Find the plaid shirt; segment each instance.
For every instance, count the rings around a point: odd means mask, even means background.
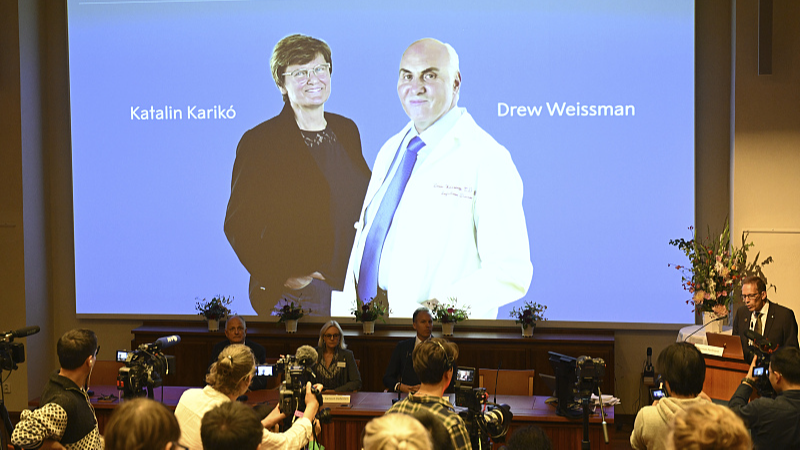
[[[450,435],[455,450],[472,450],[470,438],[463,419],[455,412],[454,408],[450,402],[441,397],[425,395],[418,395],[410,394],[407,398],[393,405],[386,413],[400,413],[411,414],[424,408],[440,419]]]

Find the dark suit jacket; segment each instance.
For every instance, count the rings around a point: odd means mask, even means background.
[[[323,384],[325,389],[331,389],[340,392],[349,392],[358,391],[362,386],[362,381],[359,370],[352,351],[344,349],[339,349],[337,353],[336,363],[344,362],[346,370],[339,372],[339,380],[317,380]],[[317,365],[324,366],[323,358],[324,348],[318,346],[316,349],[318,356]],[[317,371],[317,375],[320,376],[321,371]],[[330,385],[334,383],[338,385]]]
[[[251,275],[251,291],[263,289],[264,298],[277,302],[285,290],[284,283],[290,277],[304,276],[330,266],[334,250],[334,232],[330,208],[330,189],[326,179],[304,141],[294,117],[292,107],[287,103],[279,115],[246,132],[239,142],[232,175],[231,192],[225,219],[224,231],[238,258]],[[359,132],[353,121],[337,114],[325,113],[328,128],[334,133],[356,168],[364,175],[365,185],[370,176],[370,170],[363,157]],[[323,273],[331,287],[342,290],[345,273]],[[254,309],[261,315],[269,315],[275,303],[263,305],[253,302]],[[348,251],[343,253],[345,259],[350,255]]]
[[[400,341],[395,348],[392,354],[390,361],[383,378],[383,384],[388,390],[393,391],[398,382],[408,385],[416,385],[420,383],[419,378],[413,368],[412,355],[415,345],[416,337],[406,340]]]
[[[767,318],[763,335],[772,343],[781,347],[788,346],[798,348],[798,325],[794,314],[792,310],[770,301],[769,304],[769,317]],[[748,346],[748,338],[744,336],[744,331],[749,330],[751,315],[752,315],[746,306],[742,306],[737,309],[734,319],[733,326],[733,335],[740,335],[744,354],[745,362],[750,363],[755,353],[753,349]]]

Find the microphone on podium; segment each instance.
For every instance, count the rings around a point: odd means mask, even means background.
[[[689,338],[700,331],[704,329],[711,324],[723,320],[727,318],[727,316],[722,316],[706,323],[696,330],[688,335],[682,342],[687,342]]]

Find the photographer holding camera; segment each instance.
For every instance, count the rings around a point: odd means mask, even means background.
[[[444,390],[449,386],[453,376],[453,368],[458,355],[458,346],[441,338],[432,338],[414,347],[412,355],[414,370],[419,377],[421,383],[418,392],[410,393],[407,398],[397,403],[390,408],[386,413],[399,413],[412,414],[419,410],[424,409],[429,411],[442,421],[449,433],[455,450],[472,449],[470,437],[463,419],[456,413],[453,405],[443,398]]]
[[[199,450],[203,448],[201,437],[201,422],[206,412],[221,404],[232,401],[245,393],[250,385],[255,371],[255,360],[252,352],[246,345],[234,344],[225,348],[220,354],[206,378],[208,385],[202,389],[188,389],[181,397],[175,411],[182,433],[180,443],[194,450]],[[304,417],[295,421],[289,429],[282,433],[273,433],[268,431],[285,418],[277,406],[262,422],[264,426],[261,448],[265,450],[272,449],[299,449],[305,446],[312,437],[312,421],[316,415],[319,405],[316,395],[312,393],[311,384],[307,382],[305,399],[306,405]]]
[[[767,376],[777,395],[775,399],[759,397],[748,403],[758,380],[753,374],[756,365],[757,357],[753,359],[747,375],[735,392],[729,402],[729,407],[742,418],[750,429],[755,449],[780,448],[800,448],[800,428],[796,427],[800,419],[800,350],[794,347],[782,347],[771,355],[770,362],[767,373],[761,376]]]
[[[704,357],[695,346],[688,343],[683,342],[672,344],[664,349],[659,355],[656,366],[664,381],[668,396],[656,401],[652,406],[646,406],[639,411],[635,419],[634,428],[630,441],[632,448],[638,450],[665,450],[670,423],[677,414],[694,406],[710,401],[707,395],[702,393],[706,370]]]

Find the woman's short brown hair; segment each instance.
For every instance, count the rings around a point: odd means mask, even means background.
[[[209,374],[206,377],[206,381],[211,387],[220,392],[227,395],[231,395],[236,392],[241,388],[240,383],[245,382],[248,375],[254,374],[255,368],[255,361],[254,356],[250,348],[242,344],[233,344],[226,347],[220,354],[217,361],[212,364]]]
[[[439,383],[446,372],[453,368],[455,361],[458,357],[459,352],[457,344],[453,343],[441,338],[432,338],[416,346],[413,351],[412,356],[413,367],[421,382],[427,384],[435,384]]]
[[[123,403],[115,409],[105,427],[104,433],[105,449],[110,450],[129,450],[164,449],[168,443],[178,441],[181,435],[180,427],[173,413],[161,404],[153,400],[145,398],[137,398]]]
[[[322,55],[325,60],[330,66],[330,74],[333,70],[333,67],[330,46],[322,40],[300,34],[295,34],[284,37],[274,47],[270,61],[270,69],[276,85],[280,88],[284,87],[284,74],[288,66],[296,64],[305,64],[310,62],[316,58],[318,54]],[[283,94],[283,98],[284,102],[289,102],[287,94]]]

